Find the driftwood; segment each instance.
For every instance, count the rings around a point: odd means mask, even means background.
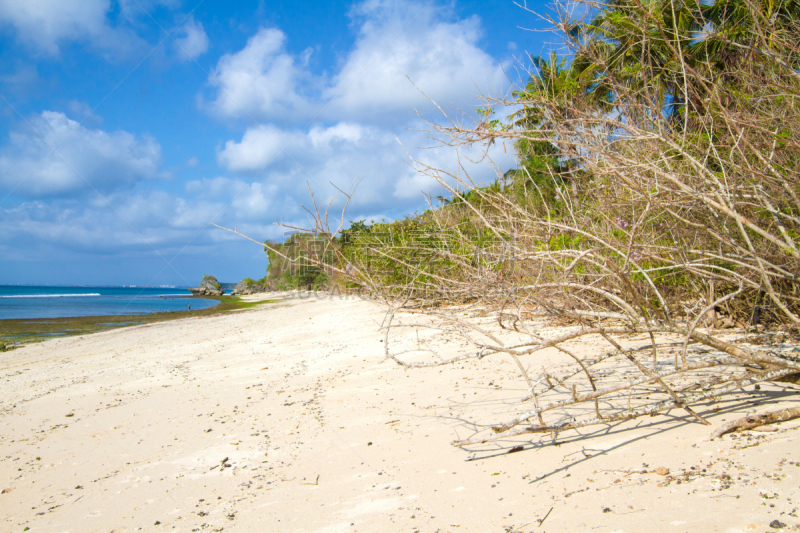
[[[710,436],[710,440],[718,438],[727,433],[738,431],[750,430],[764,425],[791,420],[796,418],[800,418],[800,408],[787,408],[757,415],[748,416],[728,423],[722,426],[718,429]]]

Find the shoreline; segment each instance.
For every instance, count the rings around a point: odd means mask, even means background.
[[[130,326],[141,325],[201,316],[207,316],[242,309],[250,308],[260,303],[273,303],[273,299],[256,300],[229,296],[195,296],[189,295],[176,295],[174,298],[189,300],[197,299],[218,300],[218,304],[210,308],[188,311],[169,311],[144,314],[101,315],[46,318],[0,319],[0,344],[6,344],[8,349],[16,349],[20,346],[45,341],[56,337],[63,338],[78,335],[92,334]]]
[[[239,312],[155,323],[28,345],[0,356],[0,425],[0,509],[0,531],[64,531],[290,531],[323,533],[389,531],[489,532],[624,531],[768,531],[775,520],[795,529],[800,495],[800,461],[795,457],[800,420],[778,424],[769,432],[750,431],[709,441],[709,434],[723,423],[756,411],[770,410],[793,402],[798,390],[765,383],[756,404],[743,404],[741,391],[696,408],[713,426],[699,425],[676,408],[665,415],[561,434],[555,446],[548,436],[524,436],[459,450],[449,444],[513,413],[526,387],[513,362],[500,357],[409,371],[384,358],[381,326],[383,310],[367,300],[289,299]],[[426,331],[420,339],[443,356],[460,350],[441,336]],[[529,364],[557,361],[555,349]],[[574,348],[585,355],[595,348],[584,342]],[[399,341],[417,342],[413,330]]]

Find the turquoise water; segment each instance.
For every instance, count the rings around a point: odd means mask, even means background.
[[[192,310],[204,309],[218,305],[218,300],[191,298],[187,288],[96,287],[9,286],[0,285],[0,319],[20,319],[53,318],[85,316],[107,316],[128,315],[187,310],[190,303]]]

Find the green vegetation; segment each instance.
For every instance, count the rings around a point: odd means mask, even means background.
[[[431,124],[431,137],[456,151],[472,145],[472,154],[511,142],[520,162],[515,170],[498,169],[494,183],[478,185],[461,168],[456,172],[419,166],[444,191],[437,206],[392,222],[354,222],[345,230],[329,228],[327,214],[315,209],[314,230],[268,246],[270,287],[354,290],[387,304],[385,355],[404,367],[436,366],[497,355],[513,358],[513,379],[521,373],[526,382],[515,418],[485,427],[486,434],[453,443],[460,447],[528,433],[549,434],[554,442],[559,432],[616,422],[679,408],[698,421],[706,422],[692,407],[762,381],[800,382],[800,363],[778,337],[800,339],[800,17],[800,1],[745,2],[741,0],[612,0],[607,3],[575,0],[567,11],[586,15],[573,21],[563,5],[555,26],[568,53],[531,58],[531,78],[507,101],[487,95],[471,127],[456,119]],[[434,330],[437,336],[473,346],[448,360],[432,346],[403,342],[391,349],[392,332],[409,328]],[[553,347],[574,360],[531,377],[527,373],[540,364],[529,356]],[[762,349],[746,334],[766,325],[772,346]],[[582,338],[593,343],[589,352],[571,351]],[[572,325],[552,337],[544,325]],[[496,116],[503,107],[509,109],[506,123]],[[718,330],[740,329],[722,339]]]
[[[788,0],[750,4],[737,0],[717,0],[699,3],[682,0],[616,0],[599,9],[590,4],[585,19],[558,21],[570,54],[531,57],[531,79],[506,102],[487,98],[472,128],[449,124],[436,129],[454,147],[512,141],[520,164],[482,188],[441,171],[429,172],[448,193],[435,208],[389,223],[356,222],[336,236],[323,233],[296,235],[270,253],[270,278],[277,288],[359,287],[386,298],[401,296],[432,301],[473,299],[493,288],[509,293],[524,287],[529,298],[544,298],[536,287],[571,286],[559,294],[574,296],[575,287],[585,287],[575,305],[584,308],[609,305],[602,294],[623,294],[628,307],[670,323],[673,316],[693,316],[709,303],[708,298],[741,290],[720,304],[733,325],[768,319],[800,325],[800,302],[795,274],[800,260],[800,184],[796,169],[800,167],[800,112],[800,2]],[[503,105],[514,108],[506,124],[495,117]]]
[[[761,381],[800,382],[800,364],[779,340],[766,349],[754,346],[743,330],[766,327],[781,330],[796,343],[800,322],[800,3],[795,0],[747,3],[742,0],[613,0],[605,4],[579,0],[563,10],[587,15],[575,21],[565,12],[555,22],[568,54],[531,58],[531,79],[507,101],[487,96],[473,126],[446,119],[430,135],[456,151],[472,145],[472,153],[511,141],[519,157],[519,168],[499,174],[494,183],[478,188],[464,172],[422,167],[446,193],[434,209],[388,224],[356,225],[328,241],[335,255],[318,265],[329,267],[333,280],[358,289],[388,304],[386,356],[407,367],[439,365],[494,355],[513,358],[513,376],[521,372],[527,383],[514,418],[491,426],[485,434],[454,443],[463,446],[529,433],[556,434],[681,408],[695,419],[704,421],[691,407]],[[406,343],[389,348],[391,330],[426,327],[421,314],[442,337],[452,336],[474,347],[447,361],[438,349]],[[533,355],[545,348],[556,348],[575,361],[571,366],[545,367],[537,377],[526,373],[540,364]],[[548,338],[542,321],[573,325],[568,336]],[[580,337],[593,338],[591,355],[571,351]],[[493,117],[505,105],[511,114],[506,124]],[[722,340],[716,329],[740,329]],[[632,334],[645,342],[631,349]]]
[[[260,281],[270,290],[290,290],[297,289],[320,290],[327,287],[329,280],[329,275],[320,264],[330,262],[330,255],[328,251],[327,241],[312,234],[297,233],[292,235],[283,243],[267,242],[269,248],[265,248],[269,261],[268,275]]]
[[[214,276],[208,275],[204,275],[201,281],[200,286],[211,286],[216,289],[221,289],[221,285]]]

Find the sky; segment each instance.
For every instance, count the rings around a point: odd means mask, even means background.
[[[487,147],[465,148],[459,153],[432,140],[426,119],[441,123],[446,119],[431,100],[456,120],[474,125],[482,95],[503,96],[527,81],[527,55],[547,53],[555,39],[540,18],[509,1],[410,1],[368,0],[356,2],[173,0],[0,0],[0,284],[194,286],[207,273],[226,283],[264,276],[268,263],[262,247],[211,225],[231,227],[259,241],[285,239],[288,226],[309,227],[310,193],[340,212],[344,199],[335,189],[347,191],[357,183],[344,220],[394,220],[427,208],[426,194],[441,194],[434,180],[416,170],[414,161],[453,171]],[[496,144],[488,148],[488,157],[501,172],[516,166],[513,151]],[[496,178],[492,163],[464,164],[471,178],[484,184]],[[528,9],[547,14],[547,3],[528,1]]]

